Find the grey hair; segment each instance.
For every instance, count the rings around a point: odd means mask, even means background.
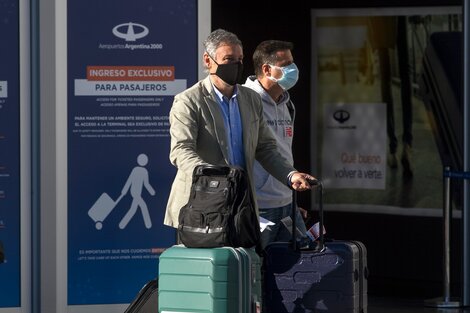
[[[242,47],[242,43],[238,37],[234,33],[227,31],[223,29],[217,29],[212,32],[203,43],[205,51],[213,58],[215,59],[215,55],[217,48],[223,44],[238,45]]]

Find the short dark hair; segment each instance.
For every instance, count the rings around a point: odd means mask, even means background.
[[[256,48],[253,55],[253,63],[254,69],[256,76],[262,76],[262,64],[274,64],[277,60],[276,54],[278,51],[289,50],[293,50],[293,43],[291,42],[276,40],[267,40],[260,43]]]

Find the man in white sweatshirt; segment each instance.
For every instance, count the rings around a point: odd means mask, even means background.
[[[292,54],[293,44],[289,42],[274,40],[268,40],[260,43],[253,54],[253,60],[255,75],[248,77],[244,85],[254,90],[260,94],[262,99],[265,120],[275,136],[279,152],[293,165],[292,144],[294,129],[295,108],[287,91],[294,86],[298,79],[299,72],[294,62]],[[263,231],[261,238],[263,249],[269,243],[275,241],[289,241],[292,237],[289,231],[280,220],[291,215],[292,207],[292,190],[269,174],[259,163],[255,161],[254,168],[254,177],[256,193],[260,216],[274,223]],[[306,234],[306,226],[298,209],[297,211],[296,225],[302,234]]]

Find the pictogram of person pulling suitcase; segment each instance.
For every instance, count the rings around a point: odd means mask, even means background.
[[[140,154],[137,159],[138,166],[134,167],[125,184],[121,192],[121,194],[115,201],[106,193],[102,193],[97,200],[89,210],[88,213],[89,217],[95,222],[96,229],[101,230],[103,226],[103,222],[126,194],[130,192],[132,199],[131,207],[119,223],[119,228],[124,229],[136,213],[138,208],[140,207],[146,228],[149,229],[152,227],[152,223],[146,203],[142,197],[142,190],[144,186],[151,196],[155,196],[155,191],[149,182],[148,173],[147,169],[145,167],[148,162],[148,157],[144,154]]]

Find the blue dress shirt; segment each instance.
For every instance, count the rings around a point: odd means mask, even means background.
[[[237,98],[238,87],[235,86],[234,92],[231,98],[224,97],[218,89],[213,86],[221,109],[224,121],[224,125],[226,130],[229,150],[230,164],[245,168],[245,161],[243,145],[243,140],[242,123]]]

